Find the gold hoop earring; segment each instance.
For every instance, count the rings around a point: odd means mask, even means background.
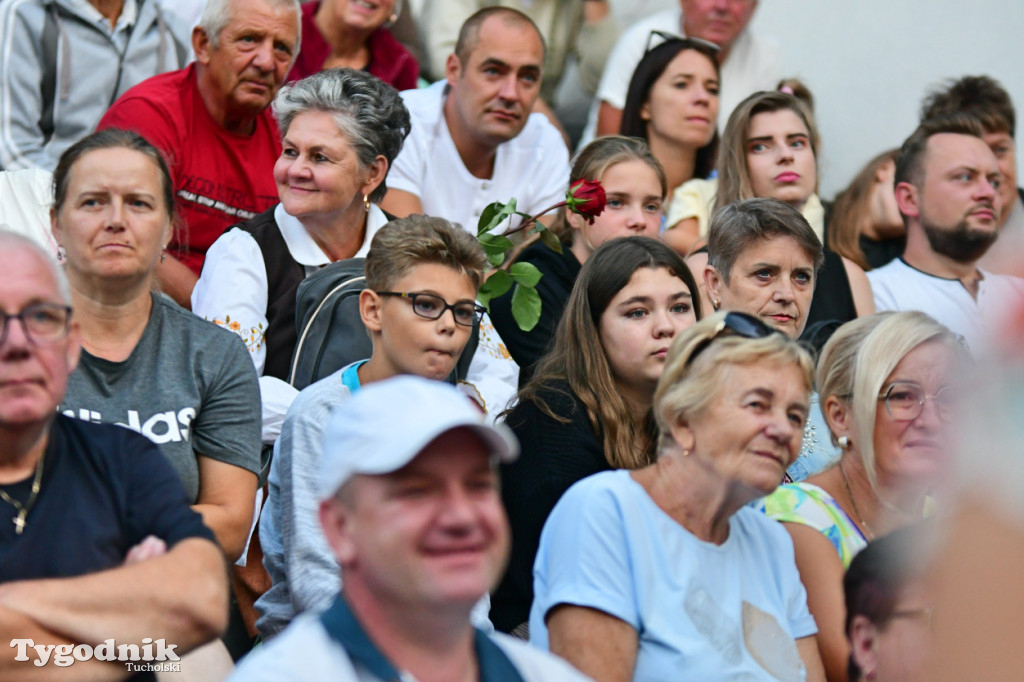
[[[364,210],[368,213],[370,210],[371,204],[369,196],[365,193],[363,199]]]

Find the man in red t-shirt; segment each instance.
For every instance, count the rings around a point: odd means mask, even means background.
[[[279,133],[269,107],[291,66],[299,46],[300,6],[298,0],[210,0],[191,38],[197,61],[187,68],[153,77],[128,90],[105,114],[97,128],[125,128],[137,131],[165,153],[170,164],[181,222],[158,272],[164,291],[185,307],[190,307],[190,295],[200,272],[208,247],[231,225],[248,219],[278,202],[272,168],[281,150]]]

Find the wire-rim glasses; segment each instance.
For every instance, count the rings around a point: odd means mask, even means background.
[[[917,384],[909,382],[892,382],[879,396],[879,400],[885,401],[887,412],[891,418],[901,421],[912,421],[918,418],[923,412],[924,404],[927,400],[932,400],[941,421],[948,423],[954,419],[957,411],[958,399],[956,392],[952,386],[943,386],[933,395],[927,395],[923,387]]]

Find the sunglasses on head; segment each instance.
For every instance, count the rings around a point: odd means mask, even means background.
[[[720,320],[713,333],[696,346],[686,362],[687,366],[692,364],[696,357],[717,339],[726,336],[738,336],[750,339],[757,339],[781,332],[757,318],[748,314],[739,312],[727,312],[722,320]]]
[[[655,47],[668,42],[678,42],[682,44],[682,49],[705,49],[716,53],[722,48],[714,43],[698,38],[688,37],[684,37],[674,34],[657,30],[653,30],[648,34],[644,52],[645,54]],[[652,44],[652,40],[656,37],[662,39]]]

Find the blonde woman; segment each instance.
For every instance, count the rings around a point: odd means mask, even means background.
[[[848,646],[843,628],[842,574],[852,559],[871,539],[924,517],[926,497],[946,464],[945,446],[952,434],[949,425],[957,410],[956,372],[967,356],[963,345],[951,331],[921,312],[902,312],[870,317],[841,327],[824,347],[817,372],[822,410],[834,439],[844,452],[837,465],[802,482],[783,486],[764,502],[767,515],[781,521],[792,537],[811,612],[818,624],[822,658],[830,681],[847,681]]]
[[[747,505],[776,489],[788,465],[796,458],[809,408],[813,363],[799,344],[753,316],[732,312],[715,314],[688,329],[673,344],[653,400],[660,436],[656,462],[642,470],[600,473],[576,484],[562,497],[545,526],[534,571],[536,594],[530,618],[531,641],[561,656],[597,681],[774,679],[779,680],[823,680],[812,619],[794,562],[792,543],[784,531]]]

